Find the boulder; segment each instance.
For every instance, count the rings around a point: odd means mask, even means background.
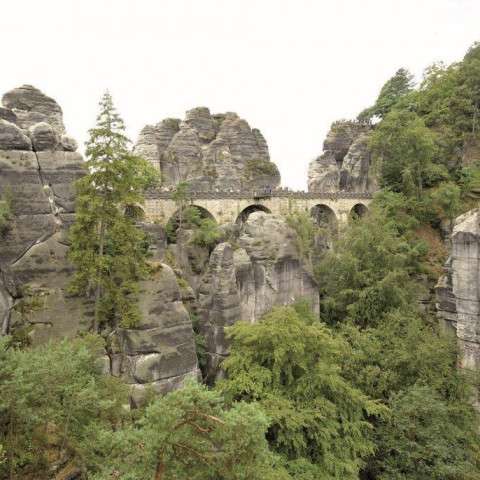
[[[73,137],[72,137],[65,134],[61,136],[60,143],[64,151],[70,152],[74,152],[78,149],[78,145],[76,141]]]
[[[0,150],[19,150],[30,151],[32,148],[32,144],[30,139],[23,130],[14,124],[6,120],[0,119]]]
[[[52,151],[56,150],[59,143],[59,138],[53,127],[49,124],[45,122],[41,122],[34,125],[29,128],[29,133],[34,151],[46,151],[44,150]]]

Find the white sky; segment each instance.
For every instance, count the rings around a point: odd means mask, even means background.
[[[280,168],[283,186],[305,189],[308,163],[321,152],[323,140],[331,122],[340,118],[351,118],[374,101],[382,84],[400,67],[407,67],[420,79],[423,68],[434,61],[443,60],[449,63],[461,59],[469,46],[480,37],[480,0],[122,0],[0,0],[0,93],[25,83],[33,84],[58,101],[63,109],[67,129],[80,143],[85,141],[87,129],[94,125],[98,100],[107,87],[110,91],[134,141],[143,125],[169,117],[183,117],[185,110],[197,106],[208,106],[212,112],[234,111],[264,133],[270,148],[271,157]]]

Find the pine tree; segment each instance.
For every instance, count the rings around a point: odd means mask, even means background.
[[[88,174],[77,182],[76,220],[70,231],[71,244],[69,258],[77,269],[71,287],[73,293],[94,298],[95,308],[93,330],[98,331],[100,324],[108,320],[126,325],[133,325],[138,321],[139,313],[135,300],[138,289],[137,281],[147,273],[145,235],[135,224],[141,210],[137,207],[143,203],[143,191],[155,180],[155,173],[147,161],[132,154],[128,147],[129,141],[125,134],[125,124],[115,109],[111,95],[107,91],[102,98],[96,126],[89,131],[90,136],[86,149]]]

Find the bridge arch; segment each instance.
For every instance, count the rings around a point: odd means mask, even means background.
[[[328,229],[331,233],[336,234],[338,231],[338,220],[336,215],[333,209],[327,205],[323,204],[316,204],[311,208],[310,213],[319,227]]]
[[[167,239],[169,243],[174,243],[176,240],[176,233],[180,226],[182,224],[188,228],[189,224],[193,224],[191,227],[195,226],[195,223],[204,219],[209,219],[217,223],[217,222],[213,214],[207,209],[199,205],[191,204],[176,210],[170,217],[166,225]]]
[[[242,210],[238,215],[236,219],[235,223],[240,224],[245,222],[251,214],[255,212],[260,211],[271,214],[271,210],[263,205],[259,204],[251,204]]]
[[[368,212],[368,207],[362,203],[357,203],[351,208],[350,213],[350,218],[351,218],[355,219],[364,217]]]

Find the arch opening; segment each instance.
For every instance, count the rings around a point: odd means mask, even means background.
[[[271,212],[268,208],[260,204],[252,204],[242,210],[238,216],[235,223],[237,224],[241,224],[246,222],[249,216],[253,213],[259,211],[270,214]]]
[[[187,230],[199,227],[204,220],[210,220],[217,223],[214,216],[205,208],[197,205],[191,204],[177,210],[169,219],[165,227],[168,243],[176,243],[178,229],[183,229]]]
[[[368,209],[365,205],[361,203],[356,203],[352,208],[350,212],[350,218],[353,219],[358,219],[363,217],[368,213]]]
[[[338,230],[338,222],[335,213],[331,208],[326,205],[322,204],[318,204],[311,208],[310,214],[314,219],[317,225],[321,228],[325,228],[329,233],[336,234]]]

